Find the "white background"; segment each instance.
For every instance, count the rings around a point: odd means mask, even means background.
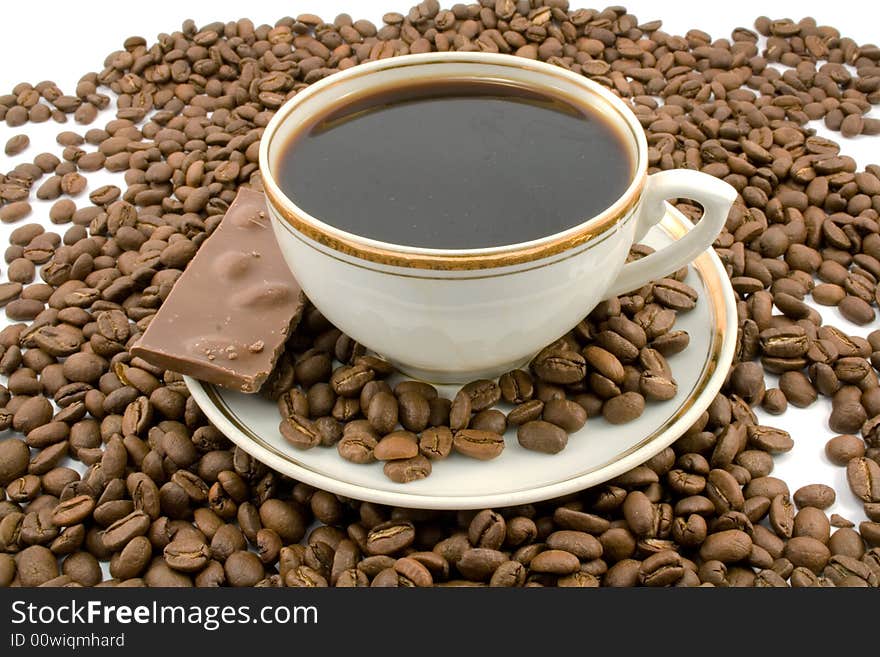
[[[397,11],[405,14],[413,3],[396,0],[288,0],[284,2],[250,2],[215,0],[209,3],[190,3],[155,0],[142,4],[96,1],[82,3],[21,1],[4,3],[0,12],[1,35],[0,44],[0,94],[8,93],[19,81],[55,80],[65,93],[73,93],[77,81],[85,72],[102,70],[104,57],[121,46],[127,36],[138,34],[153,43],[157,34],[177,30],[185,18],[192,18],[198,24],[239,19],[244,13],[256,23],[273,23],[282,16],[314,12],[329,21],[342,11],[379,23],[383,12]],[[625,4],[643,22],[663,17],[663,30],[672,34],[684,34],[690,28],[700,28],[716,38],[728,38],[734,27],[752,27],[755,17],[767,13],[771,18],[815,16],[819,23],[833,25],[860,43],[880,43],[880,4],[846,1],[757,2],[750,0],[723,3],[702,1],[656,3],[642,0]],[[833,434],[826,425],[831,406],[824,398],[806,410],[792,408],[780,418],[761,416],[764,422],[790,431],[797,444],[791,453],[778,457],[774,474],[788,482],[792,492],[804,484],[818,482],[830,485],[838,492],[838,502],[828,512],[836,512],[856,522],[864,519],[861,506],[847,488],[843,469],[832,465],[824,456],[824,445]],[[0,121],[0,145],[13,135],[26,131],[31,137],[31,147],[13,159],[0,154],[0,171],[6,171],[44,151],[61,153],[53,138],[59,130],[87,130],[71,122],[62,127],[52,121],[41,125],[29,125],[11,129]],[[855,157],[860,166],[879,161],[880,137],[844,140],[844,152]],[[819,308],[825,319],[857,335],[866,335],[873,327],[856,327],[845,322],[835,309]],[[55,227],[46,220],[49,202],[32,201],[35,211],[26,221],[43,221],[48,229],[63,233],[65,226]],[[91,190],[112,179],[109,174],[88,174]],[[0,248],[5,248],[12,226],[0,225]],[[590,6],[587,0],[572,0],[572,7]],[[79,206],[88,205],[87,192],[76,199]],[[0,315],[0,328],[6,323],[5,316]],[[100,118],[90,128],[104,125]],[[841,142],[840,135],[825,134]],[[5,265],[0,280],[6,280]]]

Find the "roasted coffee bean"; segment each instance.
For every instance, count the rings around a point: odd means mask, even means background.
[[[468,429],[463,429],[456,432],[453,437],[453,448],[462,455],[481,460],[490,460],[500,455],[504,448],[504,440],[502,435],[491,432]]]
[[[797,512],[794,518],[793,531],[793,536],[809,536],[827,544],[830,537],[830,522],[824,512],[817,508],[813,507],[806,507]]]
[[[23,289],[22,284],[18,282],[0,283],[0,306],[6,306],[11,302],[19,297]]]
[[[804,567],[816,574],[820,573],[827,563],[831,555],[826,545],[814,538],[803,536],[791,538],[785,546],[785,557],[790,560],[795,567]]]
[[[32,210],[30,203],[24,200],[17,200],[6,204],[0,208],[0,222],[5,223],[15,223],[28,216]]]
[[[629,422],[641,416],[644,411],[645,405],[645,400],[640,394],[633,392],[625,392],[625,393],[607,400],[603,405],[602,410],[602,414],[605,420],[613,424],[620,424]]]
[[[863,325],[868,324],[873,321],[875,317],[875,313],[871,305],[863,299],[856,296],[846,296],[837,304],[838,308],[843,316],[850,321],[856,324]]]
[[[449,425],[449,418],[451,406],[450,400],[439,397],[428,401],[430,412],[428,420],[428,426],[435,427]]]
[[[417,454],[410,458],[394,460],[389,460],[384,466],[383,471],[388,478],[398,483],[407,483],[425,478],[430,475],[432,467],[430,461],[421,454]]]
[[[770,523],[771,527],[777,535],[783,538],[789,538],[792,536],[794,520],[794,508],[786,495],[779,494],[772,499],[769,514]]]
[[[522,403],[516,406],[508,413],[507,418],[508,424],[513,425],[521,425],[533,420],[536,420],[541,417],[545,404],[540,400],[534,399]]]
[[[505,414],[496,409],[486,409],[474,415],[469,424],[469,428],[476,430],[488,431],[500,434],[505,434],[507,427],[507,420]]]
[[[726,466],[733,462],[736,457],[743,451],[747,444],[748,436],[746,426],[739,422],[735,422],[723,427],[714,447],[711,457],[711,464],[717,466]]]
[[[90,515],[95,508],[95,500],[88,495],[80,495],[75,497],[69,498],[59,503],[52,512],[52,520],[55,525],[59,527],[73,525],[83,521]]]
[[[686,518],[678,517],[674,520],[671,531],[672,538],[678,543],[682,545],[695,547],[701,544],[705,539],[707,532],[707,527],[705,519],[701,516],[697,514],[691,514]]]
[[[655,471],[645,465],[640,465],[627,471],[611,480],[614,484],[624,487],[636,487],[649,486],[659,482],[659,477]]]
[[[385,392],[380,392],[373,396],[367,409],[367,417],[372,427],[380,434],[386,434],[391,432],[397,424],[398,418],[398,401],[392,394]]]
[[[811,292],[813,300],[820,305],[829,306],[836,306],[842,302],[846,296],[846,291],[841,286],[830,283],[823,283],[816,286]]]
[[[799,371],[784,372],[780,377],[779,382],[780,391],[784,394],[785,399],[793,405],[800,408],[804,408],[809,406],[817,400],[817,393],[806,375]]]
[[[834,397],[831,402],[831,414],[828,418],[828,425],[834,431],[841,433],[853,433],[860,430],[868,419],[868,415],[861,403],[855,396],[848,394],[852,389],[840,388],[834,393]]]
[[[7,270],[7,274],[11,282],[21,284],[27,284],[33,282],[35,275],[35,264],[26,258],[17,258],[10,263]]]
[[[790,358],[805,355],[810,345],[804,329],[798,326],[790,328],[772,328],[764,330],[760,334],[761,347],[765,355],[777,357]]]
[[[18,577],[22,586],[33,587],[41,585],[58,576],[59,571],[56,557],[45,547],[41,545],[32,545],[22,550],[18,555],[16,561]]]
[[[705,560],[716,560],[725,563],[731,563],[739,561],[747,557],[752,547],[752,541],[748,534],[740,530],[732,529],[708,535],[700,549],[700,556]]]
[[[713,468],[708,474],[705,493],[715,506],[716,513],[722,514],[732,510],[742,510],[745,502],[740,485],[728,471]]]
[[[386,381],[374,380],[367,382],[361,390],[359,400],[360,404],[360,408],[364,409],[368,408],[370,400],[378,392],[392,392],[390,387]],[[291,392],[298,390],[296,387]]]
[[[647,371],[642,373],[639,379],[639,390],[643,396],[647,399],[659,401],[666,401],[671,399],[677,394],[677,385],[675,381],[663,375]]]
[[[737,464],[746,469],[752,479],[756,479],[769,475],[773,467],[773,459],[771,455],[766,452],[758,450],[746,450],[737,455],[735,460]]]
[[[506,402],[512,404],[519,404],[531,400],[534,393],[534,387],[532,379],[528,372],[521,370],[513,370],[502,375],[499,380],[499,387],[502,399]]]
[[[661,550],[644,560],[639,567],[639,581],[646,586],[669,586],[683,578],[685,572],[680,555],[672,550]]]
[[[863,441],[856,436],[848,434],[842,434],[831,439],[826,443],[825,450],[826,455],[832,463],[843,466],[847,465],[851,460],[865,455],[865,445]]]
[[[428,428],[422,431],[419,440],[419,452],[424,456],[430,459],[444,459],[448,457],[451,452],[453,444],[453,433],[448,427],[442,426]]]
[[[659,516],[649,497],[640,491],[633,491],[627,495],[622,507],[624,518],[631,531],[637,536],[648,538],[656,536],[659,528]]]
[[[24,475],[27,471],[30,455],[27,445],[22,441],[15,438],[6,438],[0,442],[0,486],[6,486],[16,479]]]
[[[313,422],[307,418],[302,416],[294,415],[283,420],[280,425],[279,429],[282,435],[290,444],[299,449],[307,449],[317,446],[321,441],[321,437]]]
[[[610,528],[610,522],[606,519],[594,514],[564,507],[560,507],[554,511],[553,518],[556,523],[564,529],[570,529],[595,534],[600,534],[606,531]]]
[[[799,508],[810,507],[814,507],[818,509],[826,509],[834,504],[836,497],[834,490],[828,486],[823,484],[811,484],[802,487],[795,491],[793,495],[793,499],[795,503]]]
[[[279,397],[277,402],[282,418],[288,418],[297,415],[304,417],[309,417],[308,397],[300,389],[291,389]]]
[[[10,483],[6,490],[6,496],[11,500],[15,502],[26,502],[34,499],[40,494],[41,482],[40,477],[30,474],[19,478]]]
[[[867,361],[859,357],[844,357],[836,361],[834,365],[834,372],[840,382],[851,384],[855,384],[863,380],[870,372],[870,367]]]
[[[878,576],[867,565],[855,558],[845,555],[835,554],[829,559],[828,566],[822,571],[826,576],[838,586],[846,585],[848,578],[855,578],[862,581],[862,586],[878,586]]]
[[[307,401],[309,409],[310,417],[316,418],[326,416],[331,414],[337,399],[336,395],[333,391],[332,386],[326,383],[318,382],[311,386],[307,393]]]
[[[870,388],[862,392],[861,402],[868,416],[872,419],[880,415],[880,387],[876,388]]]
[[[397,431],[390,433],[379,441],[373,450],[373,457],[378,460],[385,461],[404,459],[410,459],[418,455],[419,451],[418,442],[418,437],[413,433],[406,431]]]
[[[585,424],[587,420],[587,413],[581,406],[570,400],[561,400],[557,399],[548,401],[543,407],[542,416],[544,421],[554,424],[570,434],[579,431]]]
[[[688,347],[690,340],[690,336],[686,331],[680,330],[674,330],[655,337],[651,342],[649,346],[664,356],[668,357],[682,352]]]
[[[152,546],[146,536],[140,536],[133,539],[119,552],[113,555],[110,562],[110,573],[115,577],[122,580],[133,578],[141,574],[149,562],[152,554]]]
[[[408,391],[398,395],[398,404],[399,408],[398,417],[400,423],[407,431],[411,431],[417,433],[425,429],[428,425],[430,417],[430,407],[427,399],[419,393],[414,391]]]
[[[584,349],[583,354],[590,368],[615,383],[622,383],[624,379],[625,374],[623,366],[620,362],[613,354],[606,350],[596,346],[591,345]]]
[[[30,138],[25,134],[17,134],[8,139],[5,145],[4,151],[7,156],[14,156],[24,151],[30,145]]]
[[[527,571],[526,567],[517,561],[506,561],[498,566],[490,578],[489,585],[493,587],[520,587],[524,585],[526,579]]]
[[[135,511],[118,520],[109,526],[103,533],[102,538],[102,542],[105,548],[109,550],[116,550],[121,548],[136,536],[140,536],[145,535],[150,525],[150,517],[141,511]]]
[[[520,445],[527,449],[548,454],[556,454],[564,449],[568,441],[568,436],[565,430],[558,426],[542,420],[534,420],[519,426],[517,432],[517,438]]]
[[[758,363],[748,361],[735,365],[731,373],[730,382],[732,391],[750,404],[759,404],[763,398],[765,390],[763,371]]]
[[[198,572],[206,566],[211,557],[210,549],[204,542],[194,537],[176,538],[164,548],[164,558],[169,567],[182,572]]]
[[[462,575],[467,578],[474,581],[484,581],[489,579],[492,575],[501,565],[507,561],[507,557],[503,552],[486,548],[472,548],[465,551],[456,564],[457,568]]]
[[[532,572],[552,574],[557,576],[570,574],[576,572],[580,566],[580,562],[576,556],[566,551],[555,549],[548,549],[535,556],[529,563],[529,568]]]
[[[540,354],[532,363],[532,369],[539,378],[548,383],[559,384],[571,384],[582,380],[586,374],[586,362],[583,356],[573,351],[553,351]]]
[[[834,555],[846,555],[855,558],[861,558],[864,554],[865,548],[860,535],[855,530],[850,527],[843,527],[835,531],[831,536],[828,543],[829,548]]]
[[[426,587],[432,586],[433,582],[433,578],[429,570],[419,562],[409,557],[403,557],[395,561],[394,570],[398,573],[399,579],[403,581],[407,586]]]
[[[14,414],[12,425],[14,429],[26,434],[40,426],[49,422],[52,416],[52,408],[50,403],[45,397],[39,396],[34,396],[24,401]]]
[[[29,506],[29,510],[21,521],[19,538],[23,544],[47,544],[54,540],[58,535],[58,529],[54,524],[52,520],[52,513],[50,508],[44,508],[38,504],[40,500],[37,500]]]
[[[367,534],[365,548],[372,555],[390,555],[409,547],[415,538],[415,529],[412,523],[404,521],[388,521],[372,528]]]
[[[859,533],[868,545],[874,547],[880,547],[880,522],[868,521],[864,521],[859,524]]]
[[[310,498],[310,507],[316,518],[327,525],[337,524],[343,515],[343,509],[337,497],[325,491],[315,491]]]
[[[747,428],[748,441],[750,445],[771,453],[783,453],[791,450],[794,445],[793,441],[788,433],[780,429],[759,425],[752,425]]]
[[[375,377],[375,372],[364,365],[360,364],[347,367],[340,368],[334,371],[330,378],[330,383],[336,393],[344,397],[358,397],[364,386]]]
[[[318,351],[308,351],[301,356],[296,362],[294,368],[296,381],[305,387],[309,387],[316,383],[325,381],[329,378],[332,368],[332,361],[327,353]]]
[[[223,565],[227,580],[232,587],[243,587],[254,586],[265,576],[265,570],[258,556],[251,552],[241,550],[231,553]]]
[[[397,384],[393,391],[395,395],[399,397],[407,393],[416,393],[428,400],[434,399],[438,397],[438,391],[430,384],[425,382],[412,380],[406,380]]]
[[[299,541],[305,533],[306,525],[302,512],[294,505],[278,499],[269,499],[260,506],[259,513],[260,519],[263,526],[276,532],[286,544]]]
[[[507,521],[507,535],[506,540],[507,544],[514,547],[533,540],[537,535],[537,527],[532,519],[521,516],[517,516]]]
[[[315,420],[315,430],[321,438],[321,444],[325,447],[331,447],[337,443],[342,439],[342,425],[336,418],[324,416]]]
[[[611,587],[632,587],[638,585],[641,563],[633,559],[627,558],[618,561],[612,566],[608,570],[604,578],[604,585]]]
[[[589,561],[600,558],[603,552],[602,544],[593,536],[584,532],[568,530],[560,530],[547,537],[546,543],[548,548],[562,550],[574,555],[583,561]]]
[[[662,305],[677,311],[685,311],[693,309],[696,305],[698,296],[696,291],[689,286],[679,281],[672,278],[665,278],[654,282],[652,289],[652,294],[655,300]]]
[[[474,412],[479,412],[492,407],[501,399],[501,391],[497,383],[486,379],[482,379],[469,383],[463,387],[461,391],[469,396],[471,401],[471,410]]]
[[[452,402],[449,412],[449,424],[451,429],[456,432],[467,428],[470,422],[472,411],[472,400],[470,395],[462,390],[457,393]]]
[[[468,528],[468,537],[472,546],[494,549],[499,549],[505,541],[507,530],[506,522],[502,516],[491,510],[484,510],[475,515]]]
[[[846,468],[847,480],[854,495],[865,502],[880,502],[880,465],[872,459],[864,457],[853,457],[847,464]]]
[[[338,453],[345,459],[357,463],[368,463],[374,461],[374,450],[378,443],[377,439],[368,433],[363,431],[359,431],[344,436],[337,444]]]

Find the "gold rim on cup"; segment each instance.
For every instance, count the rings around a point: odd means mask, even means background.
[[[288,100],[276,113],[262,136],[259,157],[264,190],[271,208],[291,227],[311,240],[342,254],[383,265],[415,269],[452,271],[490,269],[532,262],[559,254],[584,244],[613,228],[636,210],[647,179],[646,138],[635,116],[618,97],[595,82],[561,68],[512,56],[483,53],[430,53],[391,58],[357,66],[317,82]],[[412,247],[376,241],[337,229],[310,215],[283,193],[275,180],[268,147],[278,129],[305,100],[347,81],[390,69],[450,63],[463,64],[487,64],[531,70],[546,76],[575,84],[607,105],[627,128],[636,145],[634,170],[631,182],[622,196],[603,212],[565,231],[529,242],[484,249],[444,250]],[[583,99],[571,99],[582,104]]]

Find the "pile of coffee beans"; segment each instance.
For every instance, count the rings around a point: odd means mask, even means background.
[[[642,23],[623,8],[572,9],[566,0],[489,0],[442,9],[436,1],[424,0],[405,14],[388,13],[380,26],[342,14],[330,22],[310,14],[258,26],[246,19],[197,27],[192,21],[152,42],[133,36],[66,95],[52,82],[19,85],[0,99],[0,119],[14,127],[49,120],[87,124],[114,102],[116,116],[103,127],[60,132],[58,153],[42,153],[0,176],[0,221],[16,222],[31,214],[30,196],[54,201],[48,217],[62,233],[27,223],[14,231],[6,255],[10,281],[0,285],[0,300],[13,324],[0,332],[0,372],[9,378],[0,396],[0,524],[0,585],[141,586],[472,586],[877,586],[880,579],[880,331],[861,338],[824,324],[805,300],[834,305],[852,322],[870,323],[876,315],[880,269],[880,167],[859,168],[834,142],[817,137],[808,122],[816,119],[847,136],[880,132],[867,110],[880,100],[880,47],[862,45],[813,20],[756,20],[755,29],[738,28],[721,40],[695,29],[680,37],[663,32],[661,21]],[[669,449],[603,486],[553,501],[494,510],[445,512],[392,508],[345,499],[282,477],[239,450],[203,418],[178,376],[131,357],[128,351],[198,247],[215,228],[240,185],[259,186],[256,147],[266,123],[285,99],[318,79],[367,60],[435,49],[501,52],[551,62],[603,83],[631,103],[648,134],[651,170],[691,167],[730,181],[740,196],[714,246],[726,265],[739,301],[737,361],[724,388],[695,424]],[[830,460],[845,466],[850,492],[864,503],[865,522],[825,514],[836,492],[821,483],[794,490],[772,475],[774,454],[790,450],[796,437],[756,421],[754,405],[775,413],[813,403],[820,395],[832,398]],[[307,337],[327,334],[321,366],[332,376],[330,353],[356,368],[355,346],[329,334],[314,310],[303,324]],[[124,173],[124,186],[87,190],[87,173],[101,169]],[[422,388],[382,391],[379,376],[371,399],[399,399],[432,396]],[[622,300],[592,328],[617,318],[633,320]],[[528,379],[513,373],[497,386],[509,393]],[[780,374],[778,387],[767,389],[763,373]],[[695,218],[700,209],[681,201],[677,207]],[[410,449],[405,437],[382,450]],[[574,335],[578,348],[599,337]],[[6,148],[14,153],[28,142],[18,138]],[[82,475],[66,458],[86,466]]]
[[[563,338],[542,350],[531,362],[529,371],[517,369],[503,374],[498,380],[478,379],[462,387],[452,400],[440,396],[435,386],[419,381],[401,381],[393,389],[385,379],[395,371],[389,363],[366,353],[364,348],[332,325],[314,308],[307,310],[305,319],[291,339],[285,354],[262,392],[278,402],[281,435],[298,450],[333,445],[344,459],[357,463],[384,462],[384,473],[392,480],[403,484],[430,476],[433,461],[445,459],[453,452],[481,461],[497,458],[505,448],[504,434],[510,426],[516,426],[518,442],[523,448],[549,454],[559,453],[566,447],[569,435],[583,428],[589,416],[602,416],[611,424],[622,424],[641,417],[647,400],[666,401],[676,396],[677,385],[666,357],[682,351],[690,343],[687,331],[673,330],[677,312],[691,310],[697,303],[697,292],[681,280],[687,276],[687,267],[669,277],[647,285],[630,295],[605,301]],[[637,245],[631,257],[640,257],[652,252],[649,247]],[[495,406],[505,405],[506,413]]]

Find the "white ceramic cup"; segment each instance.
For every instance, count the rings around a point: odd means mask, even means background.
[[[338,328],[393,363],[408,376],[439,383],[456,383],[497,375],[526,363],[537,351],[566,333],[605,298],[627,292],[682,267],[711,245],[724,223],[736,193],[731,186],[706,174],[686,169],[647,174],[647,139],[634,113],[612,92],[580,75],[552,65],[511,56],[472,52],[422,54],[385,59],[354,67],[313,84],[290,99],[276,113],[263,134],[259,155],[264,187],[278,242],[286,261],[311,301]],[[559,95],[604,115],[624,135],[635,168],[628,188],[610,208],[568,230],[528,242],[490,248],[459,250],[432,249],[381,242],[334,228],[333,217],[311,217],[280,189],[276,176],[282,151],[304,122],[369,95],[384,87],[426,80],[493,80]],[[680,197],[696,200],[705,210],[696,227],[672,245],[639,260],[625,264],[629,248],[665,215],[665,200]]]

